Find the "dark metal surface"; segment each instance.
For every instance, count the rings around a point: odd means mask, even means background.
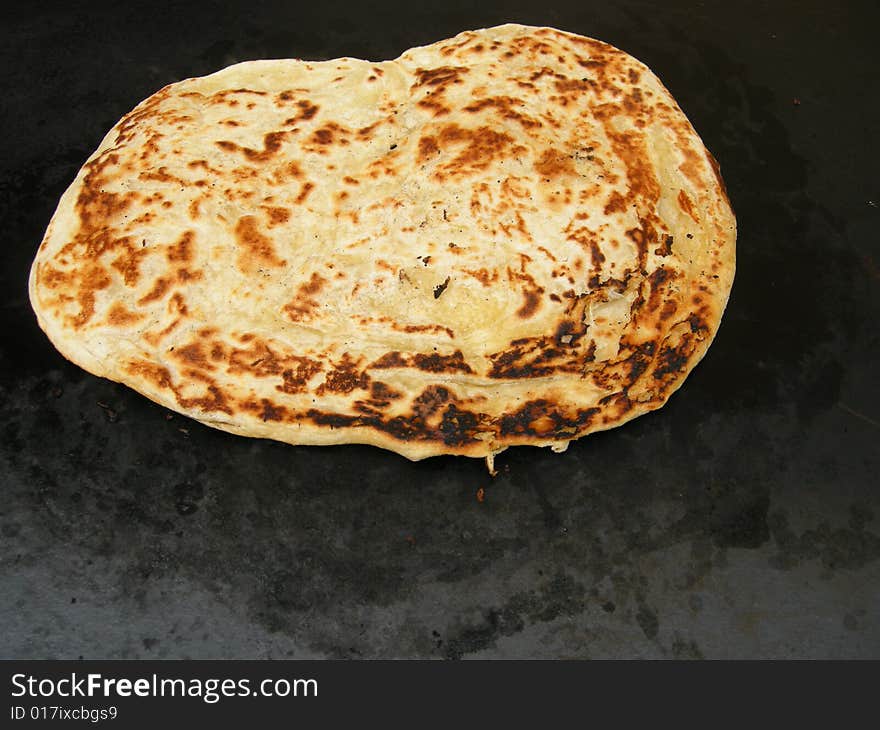
[[[877,128],[877,3],[508,2],[492,4],[324,2],[316,3],[89,4],[62,11],[23,3],[2,22],[2,286],[0,292],[0,657],[855,657],[880,656],[880,390],[877,385],[880,270]],[[60,357],[38,329],[25,293],[28,267],[60,194],[107,130],[132,106],[166,83],[255,57],[394,57],[406,48],[506,20],[551,25],[609,41],[645,61],[668,86],[721,164],[739,222],[737,280],[718,338],[706,358],[665,408],[613,431],[584,438],[562,455],[536,449],[516,449],[499,456],[500,476],[491,480],[479,461],[438,457],[418,464],[368,447],[300,448],[234,437],[169,413],[128,389],[86,374]]]

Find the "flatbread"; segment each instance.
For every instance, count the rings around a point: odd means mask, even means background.
[[[259,60],[169,85],[139,104],[110,131],[61,199],[31,268],[30,297],[40,325],[62,354],[93,374],[122,382],[164,406],[228,432],[301,444],[371,443],[415,460],[444,453],[487,458],[513,445],[549,446],[561,451],[572,440],[661,407],[704,354],[717,331],[734,277],[735,221],[716,163],[668,91],[644,64],[606,43],[557,30],[511,24],[468,32],[379,63],[348,58],[327,61]]]

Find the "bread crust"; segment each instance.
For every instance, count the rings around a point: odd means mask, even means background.
[[[554,29],[512,24],[474,31],[406,52],[393,62],[257,60],[167,86],[138,105],[110,131],[62,197],[31,268],[30,299],[40,325],[63,356],[96,375],[124,383],[164,406],[225,431],[297,444],[370,443],[415,460],[444,453],[487,458],[513,445],[549,446],[557,450],[593,431],[608,429],[663,405],[705,353],[717,331],[734,279],[736,223],[717,165],[668,91],[644,64],[606,43]]]

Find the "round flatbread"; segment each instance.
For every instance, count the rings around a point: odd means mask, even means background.
[[[406,52],[393,62],[256,60],[167,86],[141,103],[110,131],[61,199],[32,267],[29,294],[40,325],[63,355],[94,374],[124,383],[164,406],[226,431],[298,444],[367,443],[416,459],[441,454],[490,457],[512,444],[564,448],[572,440],[661,407],[706,351],[718,328],[734,277],[735,221],[716,164],[674,99],[645,65],[603,42],[560,31],[512,24],[475,31]]]

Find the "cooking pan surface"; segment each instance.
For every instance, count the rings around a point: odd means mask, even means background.
[[[880,549],[878,335],[880,188],[876,185],[877,57],[868,35],[880,19],[873,3],[720,3],[580,2],[447,4],[435,10],[412,3],[346,3],[88,4],[87,9],[56,11],[21,4],[3,25],[2,217],[4,224],[0,358],[0,656],[7,658],[526,657],[880,657]],[[136,103],[167,83],[258,57],[391,59],[407,48],[506,21],[553,26],[609,41],[647,63],[666,84],[720,163],[738,221],[738,267],[730,303],[710,352],[666,407],[615,430],[586,437],[560,455],[539,449],[515,448],[498,457],[495,479],[480,461],[442,457],[416,463],[371,447],[297,447],[231,436],[167,411],[125,387],[93,377],[62,359],[38,328],[27,300],[27,270],[59,197],[106,131]]]

